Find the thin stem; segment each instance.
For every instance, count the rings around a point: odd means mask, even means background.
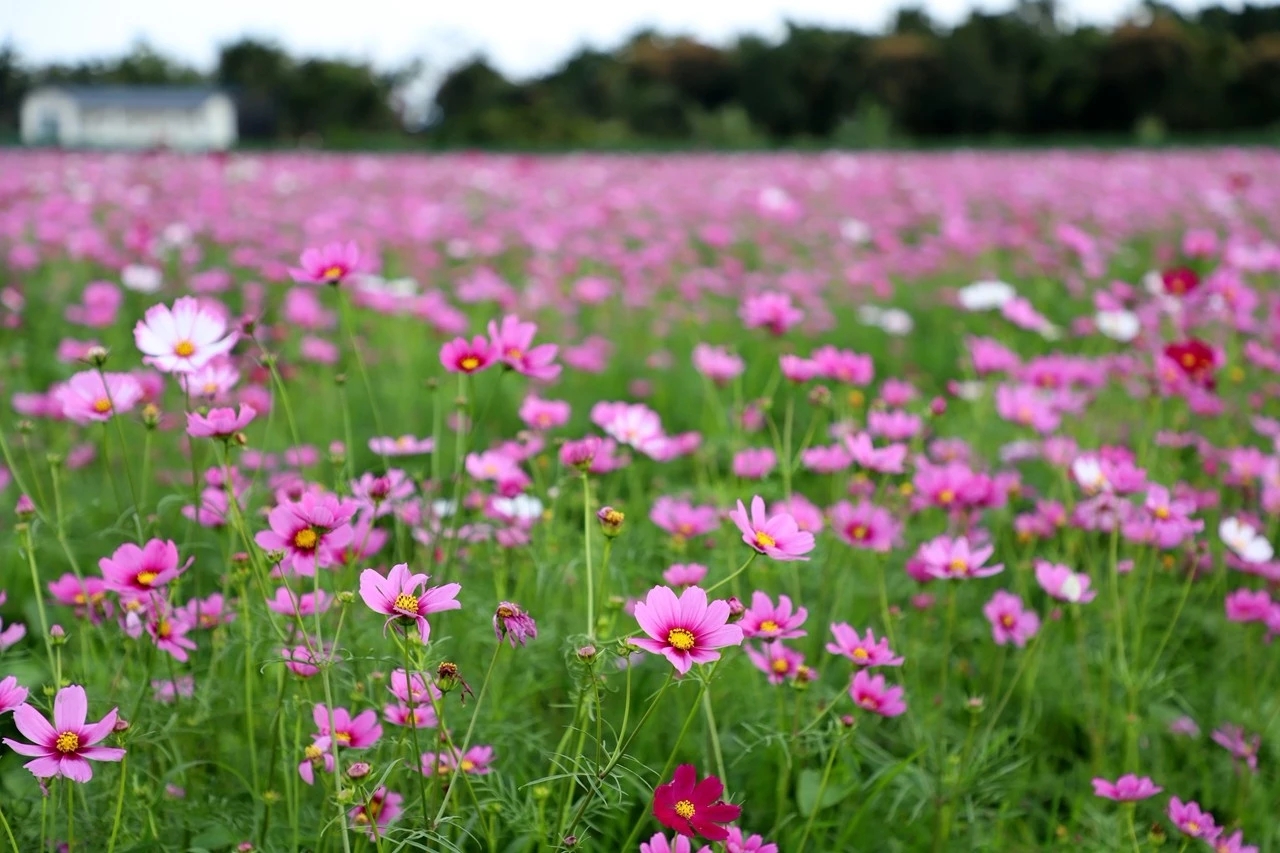
[[[702,707],[711,738],[713,752],[719,777],[723,781],[727,781],[727,776],[722,749],[712,707],[711,693],[709,687],[702,691]]]
[[[592,563],[591,544],[591,505],[589,476],[584,471],[582,475],[583,499],[584,503],[583,520],[586,585],[587,589],[587,634],[589,639],[594,641],[596,624],[595,619],[595,608],[594,575]]]
[[[22,853],[17,843],[9,823],[4,813],[2,808],[0,808],[0,824],[3,828],[6,836],[11,846],[13,853]],[[113,844],[114,842],[114,832],[113,834]]]
[[[31,577],[32,587],[41,627],[42,638],[45,646],[51,673],[57,678],[57,670],[47,616],[44,604],[44,597],[40,582],[39,573],[35,559],[32,539],[29,525],[22,525],[20,531],[20,537],[22,548],[26,555]],[[56,687],[62,687],[59,682]]]
[[[418,727],[412,685],[412,677],[413,671],[411,662],[408,636],[407,632],[402,638],[402,642],[404,654],[406,691],[408,695],[409,715],[409,724],[414,750],[414,759],[418,766],[410,768],[417,773],[419,781],[420,795],[422,802],[423,818],[425,822],[429,810],[426,777],[421,771],[421,761],[422,751],[419,744]],[[429,694],[431,689],[429,685],[425,688]]]
[[[504,644],[497,642],[477,698],[474,710],[463,740],[462,748],[457,752],[452,773],[448,784],[444,792],[441,804],[432,823],[433,828],[438,827],[444,815],[459,775],[462,771],[462,757],[468,749],[470,745],[476,722],[479,717],[485,696],[499,655]]]
[[[836,759],[844,742],[846,735],[842,733],[830,750],[821,778],[817,794],[799,843],[796,848],[796,853],[803,853],[812,830],[817,814],[822,809],[822,800],[829,782],[830,776]]]
[[[751,564],[758,555],[760,553],[753,550],[748,558],[740,567],[727,577],[705,589],[706,593],[708,594],[732,581],[742,574]]]

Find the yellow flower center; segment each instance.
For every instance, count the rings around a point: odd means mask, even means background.
[[[1187,353],[1182,356],[1181,361],[1186,368],[1193,368],[1197,363],[1197,359],[1195,355],[1191,353]]]
[[[937,495],[938,502],[944,505],[947,505],[954,501],[955,497],[954,491],[950,489],[944,489]]]
[[[294,536],[294,543],[295,547],[301,550],[312,550],[317,546],[318,540],[318,533],[313,529],[309,527],[299,530]]]
[[[212,396],[218,391],[218,385],[213,382],[207,382],[203,387],[204,394]]]
[[[968,572],[969,568],[967,561],[958,557],[952,559],[949,564],[949,567],[952,572],[956,574],[965,574]]]
[[[761,632],[771,633],[778,631],[780,627],[776,621],[769,619],[771,620],[765,620],[761,622],[759,628]]]
[[[463,759],[460,763],[460,767],[463,772],[472,772],[476,767],[475,762],[469,759]]]
[[[914,492],[914,488],[912,484],[908,482],[905,482],[899,485],[899,493],[905,497],[911,496]]]
[[[154,583],[158,575],[158,573],[149,570],[145,570],[138,573],[135,577],[135,581],[138,585],[145,586],[149,586]]]
[[[339,744],[345,745],[349,745],[352,739],[350,733],[346,732],[337,732],[335,738]]]
[[[504,620],[512,618],[515,614],[511,607],[505,605],[501,605],[496,609],[496,614],[499,618]]]
[[[682,818],[687,820],[693,817],[696,810],[694,804],[688,799],[678,801],[675,805],[674,809],[677,815]]]
[[[168,639],[172,634],[172,625],[170,621],[166,620],[162,620],[157,624],[156,631],[157,637],[161,639]]]
[[[77,733],[69,731],[64,731],[57,736],[55,743],[55,749],[62,754],[68,754],[76,752],[80,747],[80,739]]]
[[[401,592],[396,595],[393,606],[397,611],[404,611],[414,613],[418,613],[419,601],[417,597],[409,593]]]
[[[776,541],[772,536],[765,532],[761,531],[756,531],[756,538],[758,545],[764,548],[770,548],[776,546]]]
[[[1161,506],[1156,509],[1153,513],[1157,519],[1166,520],[1170,517],[1170,512],[1167,507]]]
[[[334,281],[342,278],[344,274],[344,269],[338,265],[333,265],[324,270],[323,277],[325,280]]]
[[[1017,414],[1017,418],[1020,423],[1029,424],[1033,418],[1033,413],[1029,407],[1023,406],[1018,409]]]
[[[323,752],[319,747],[314,744],[311,744],[305,747],[304,754],[305,758],[309,761],[316,761],[322,758]]]
[[[692,632],[684,628],[674,628],[669,631],[667,641],[671,646],[680,651],[690,651],[695,645],[695,638]]]
[[[82,593],[77,593],[74,597],[73,602],[79,605],[83,605],[87,603],[86,596]]]
[[[1000,621],[1004,628],[1010,629],[1014,627],[1015,621],[1014,617],[1008,613],[1000,617]]]
[[[519,348],[511,347],[506,350],[506,357],[514,359],[519,359],[523,354]]]
[[[471,371],[476,369],[480,365],[480,360],[474,356],[467,356],[460,360],[459,366],[465,371]]]
[[[1188,821],[1186,825],[1186,830],[1187,834],[1193,836],[1199,833],[1200,827],[1198,823],[1194,821]]]
[[[783,658],[777,658],[772,662],[771,667],[774,673],[783,674],[787,672],[789,668],[789,664],[787,660]]]
[[[106,397],[95,400],[92,407],[97,413],[104,414],[112,410],[112,405],[110,400]]]
[[[872,696],[863,696],[858,702],[858,704],[867,709],[874,710],[878,708],[878,700]]]
[[[858,524],[853,527],[850,532],[851,538],[861,541],[867,538],[869,531],[865,525]]]
[[[174,354],[180,357],[188,357],[195,353],[196,347],[191,341],[183,340],[177,343],[174,348]]]
[[[869,659],[870,655],[868,651],[862,647],[858,647],[852,651],[852,656],[855,660],[864,661]]]

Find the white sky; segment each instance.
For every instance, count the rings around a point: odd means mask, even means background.
[[[901,3],[889,0],[567,0],[226,0],[0,0],[0,42],[10,41],[29,62],[70,61],[118,55],[142,37],[158,49],[206,69],[212,68],[218,45],[244,35],[275,38],[295,53],[366,59],[385,69],[423,56],[436,72],[475,52],[484,51],[505,74],[522,77],[547,71],[582,44],[611,48],[640,26],[649,25],[663,32],[688,34],[721,44],[744,32],[776,36],[785,20],[875,30],[884,26]],[[1068,19],[1111,23],[1135,5],[1134,0],[1059,0]],[[1013,0],[922,0],[936,19],[953,23],[975,6],[990,10],[1009,8]],[[1172,5],[1190,10],[1207,4],[1203,0],[1173,0]],[[1237,7],[1240,0],[1227,0],[1225,5]]]

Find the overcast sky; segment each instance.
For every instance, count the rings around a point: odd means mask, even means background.
[[[71,61],[120,54],[142,37],[155,47],[206,69],[212,67],[218,45],[245,34],[278,39],[292,52],[367,59],[382,67],[394,67],[413,57],[424,57],[437,67],[450,65],[472,53],[482,51],[504,72],[517,78],[546,71],[582,44],[611,48],[640,26],[652,26],[664,32],[689,34],[720,44],[740,33],[778,34],[784,21],[880,29],[900,3],[889,0],[594,0],[272,0],[0,0],[0,40],[10,41],[29,62]],[[1114,21],[1135,4],[1130,0],[1061,0],[1061,7],[1071,20]],[[924,4],[939,21],[954,22],[975,6],[991,10],[1008,9],[1012,0],[924,0]],[[1175,7],[1193,9],[1207,4],[1193,0],[1172,0]]]

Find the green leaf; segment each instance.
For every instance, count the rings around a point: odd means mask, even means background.
[[[841,770],[834,768],[819,802],[818,797],[822,779],[822,773],[815,769],[805,769],[799,775],[796,791],[797,804],[801,814],[809,816],[816,810],[825,809],[843,800],[854,790],[854,786],[850,785]]]

